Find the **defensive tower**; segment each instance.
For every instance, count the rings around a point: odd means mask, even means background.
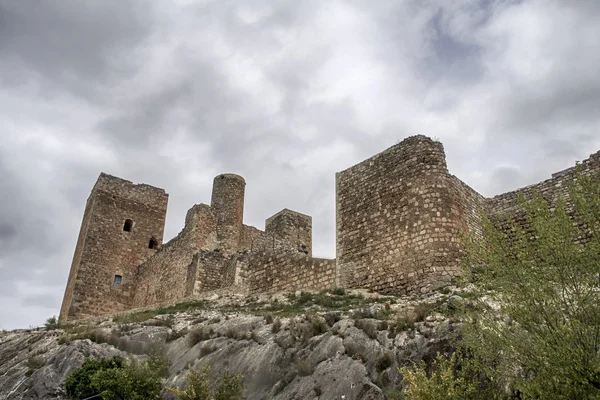
[[[228,253],[237,251],[240,245],[243,222],[244,201],[245,187],[246,183],[243,177],[235,174],[222,174],[214,177],[211,202],[211,208],[216,220],[217,239],[225,252]]]
[[[106,314],[128,309],[137,266],[153,254],[162,245],[168,198],[164,190],[145,184],[136,184],[107,174],[101,173],[87,201],[83,219],[59,317],[60,321],[65,321]]]

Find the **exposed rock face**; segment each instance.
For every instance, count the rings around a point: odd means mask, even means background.
[[[141,323],[118,323],[106,321],[83,333],[98,342],[107,341],[114,345],[95,343],[88,339],[65,341],[67,334],[62,329],[51,331],[17,331],[0,334],[0,399],[64,399],[64,379],[88,357],[110,357],[114,355],[141,354],[151,348],[161,348],[172,363],[164,386],[184,387],[188,370],[211,364],[214,377],[220,377],[227,370],[243,374],[246,399],[347,399],[384,399],[385,390],[400,389],[401,377],[397,371],[398,367],[431,358],[447,345],[447,339],[455,324],[440,314],[433,313],[421,321],[401,328],[394,321],[415,303],[392,298],[389,305],[374,303],[353,318],[338,312],[304,314],[273,320],[260,316],[203,309],[182,312],[172,316],[160,315]],[[172,395],[165,391],[163,399],[173,399]],[[280,329],[273,326],[280,322]]]

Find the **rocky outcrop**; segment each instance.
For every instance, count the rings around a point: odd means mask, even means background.
[[[429,359],[439,350],[447,348],[449,334],[455,329],[452,320],[438,312],[442,308],[447,310],[447,296],[435,294],[430,298],[413,301],[391,297],[359,300],[361,308],[336,311],[306,302],[300,313],[277,317],[278,311],[269,301],[274,301],[286,311],[284,297],[252,302],[250,307],[247,300],[237,299],[237,303],[189,310],[171,315],[155,315],[145,321],[127,322],[139,318],[133,315],[113,321],[108,320],[91,327],[80,326],[50,331],[43,330],[15,331],[0,334],[0,399],[64,399],[63,387],[66,376],[81,365],[86,358],[133,354],[142,357],[151,350],[161,349],[172,362],[165,385],[183,387],[190,368],[201,368],[208,363],[212,366],[213,376],[219,377],[227,370],[243,374],[246,399],[347,399],[385,399],[385,391],[401,389],[401,379],[398,367]],[[429,316],[424,315],[418,308],[428,303]],[[163,399],[173,398],[166,390]]]

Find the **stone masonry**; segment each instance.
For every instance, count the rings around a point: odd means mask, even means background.
[[[207,291],[226,288],[245,293],[330,289],[334,287],[363,288],[383,293],[403,294],[424,293],[445,285],[461,272],[461,261],[464,251],[459,234],[470,232],[480,237],[482,213],[505,219],[519,213],[518,200],[520,193],[528,197],[537,190],[551,200],[564,193],[568,182],[574,180],[575,168],[556,173],[549,180],[492,198],[485,198],[448,171],[443,144],[421,135],[413,136],[358,164],[336,174],[336,260],[312,258],[312,218],[286,208],[266,220],[264,230],[243,224],[245,180],[236,174],[222,174],[214,178],[211,205],[196,204],[187,213],[183,230],[167,243],[162,244],[168,197],[164,190],[143,184],[137,184],[102,173],[88,199],[60,314],[60,321],[74,320],[183,300]],[[600,151],[581,163],[586,172],[600,171]]]

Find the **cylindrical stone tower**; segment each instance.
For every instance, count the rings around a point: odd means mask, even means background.
[[[243,223],[244,195],[246,182],[241,176],[234,174],[222,174],[214,177],[211,205],[217,224],[217,238],[225,252],[235,252],[239,247]]]

